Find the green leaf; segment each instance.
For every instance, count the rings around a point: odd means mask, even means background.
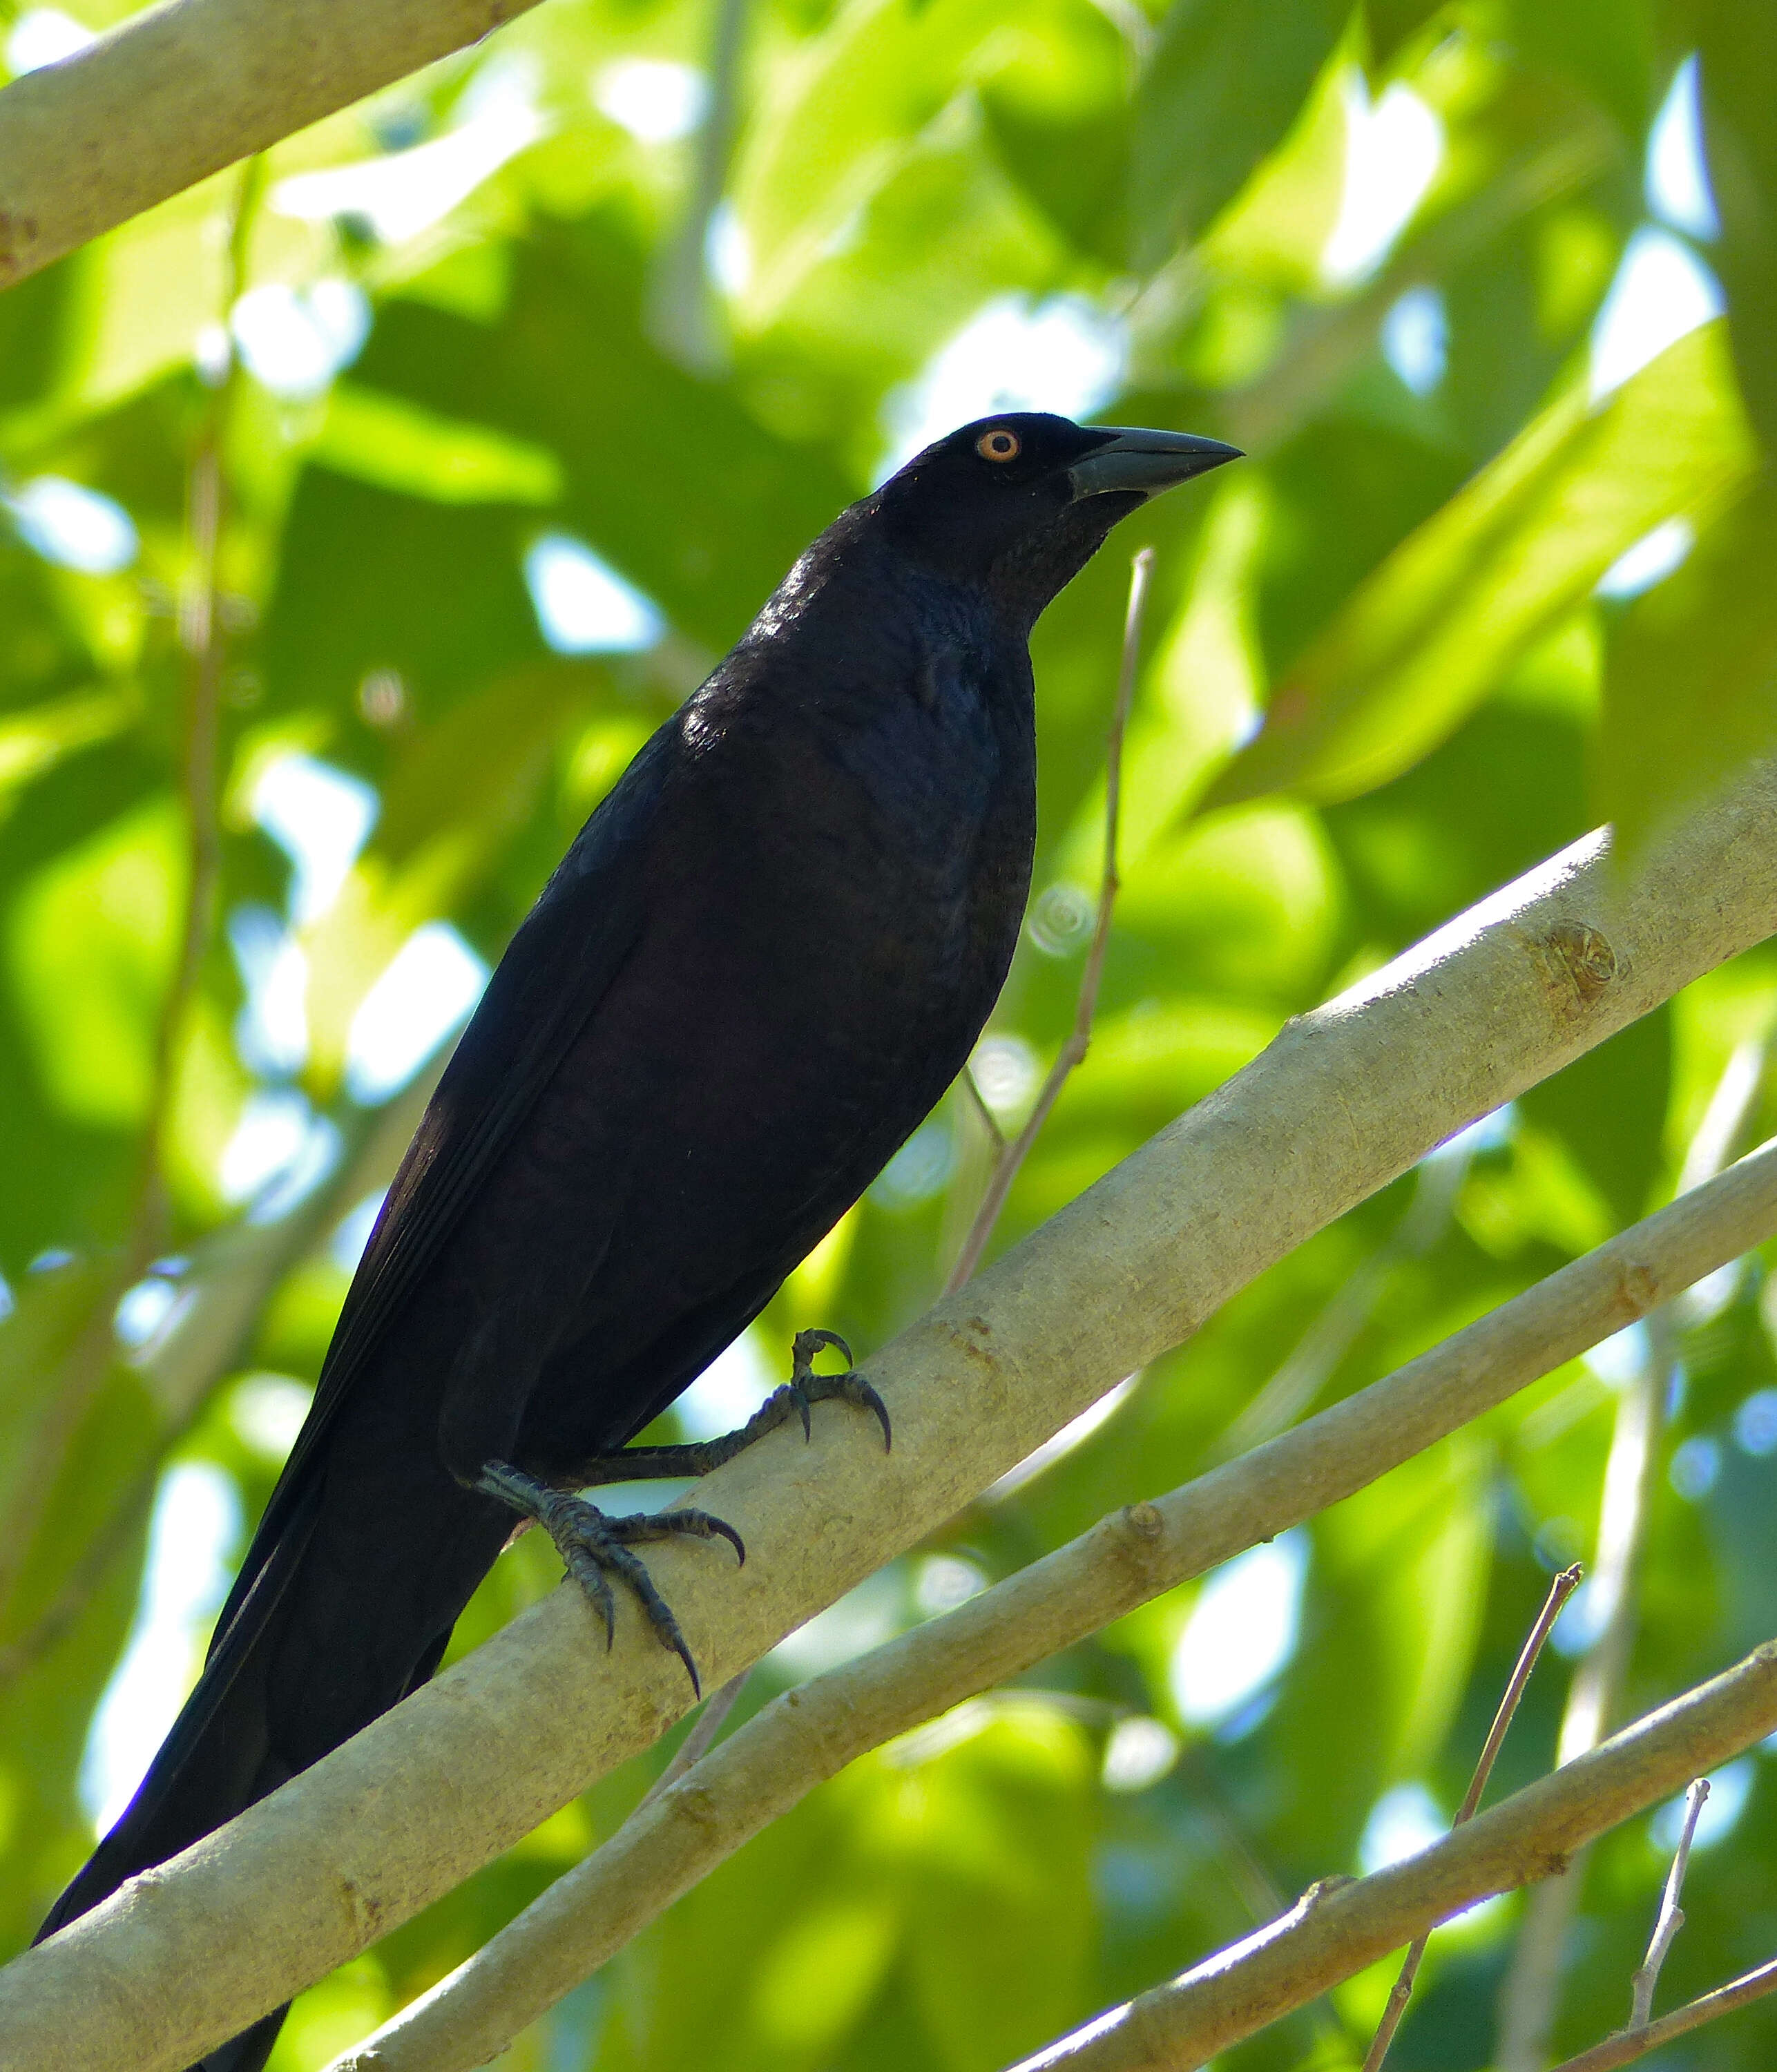
[[[858,491],[821,448],[797,445],[765,430],[730,388],[690,378],[647,341],[640,321],[642,265],[625,221],[609,211],[566,229],[547,228],[516,253],[509,320],[496,333],[431,309],[397,302],[385,310],[357,370],[364,380],[444,415],[487,421],[559,454],[568,483],[560,516],[663,606],[679,629],[721,652],[738,634],[809,540]],[[399,573],[380,568],[377,523],[354,516],[352,541],[327,534],[304,543],[373,622],[400,620],[412,652],[427,654],[426,668],[450,669],[466,643],[490,652],[486,607],[471,594],[441,594],[430,572],[469,553],[469,533],[502,526],[511,545],[485,548],[465,587],[513,595],[527,629],[521,655],[540,648],[517,574],[512,522],[491,512],[459,512],[385,504],[410,545]],[[352,643],[368,667],[379,666],[339,604],[305,588],[302,619],[289,625],[292,648]],[[385,595],[393,578],[405,593],[398,601]]]
[[[922,132],[980,69],[987,45],[1002,33],[1003,11],[986,0],[852,0],[761,108],[734,173],[733,200],[751,249],[753,272],[738,306],[744,325],[762,327],[779,309],[825,250],[903,165]]]
[[[0,813],[9,808],[16,791],[80,749],[115,736],[138,715],[140,701],[129,691],[109,690],[73,694],[0,717]]]
[[[1092,1934],[1088,1853],[1094,1807],[1089,1753],[1079,1726],[1035,1696],[1027,1703],[965,1707],[923,1730],[936,1753],[920,1762],[919,1735],[897,1746],[908,1775],[899,1810],[912,1996],[934,2043],[933,2062],[948,2072],[990,2072],[1052,2037],[1077,2009]]]
[[[155,1019],[174,966],[187,861],[181,812],[175,800],[165,796],[135,810],[47,865],[20,890],[8,919],[5,950],[19,1016],[33,1043],[39,1073],[52,1104],[68,1117],[101,1128],[130,1128],[146,1118],[152,1091]]]
[[[1606,646],[1602,723],[1598,758],[1599,803],[1618,830],[1621,853],[1632,858],[1656,828],[1685,812],[1749,758],[1777,749],[1777,486],[1767,471],[1750,494],[1709,525],[1684,565],[1634,602],[1614,629]]]
[[[1286,788],[1323,801],[1352,797],[1397,776],[1450,733],[1534,640],[1582,598],[1622,553],[1669,516],[1701,511],[1733,487],[1750,464],[1750,448],[1717,322],[1678,341],[1596,409],[1577,390],[1552,405],[1502,454],[1388,557],[1281,679],[1260,732],[1209,787],[1203,810]]]
[[[1777,454],[1777,0],[1706,0],[1700,28],[1701,80],[1709,172],[1723,232],[1711,254],[1727,291],[1730,337],[1749,413],[1768,452]]]
[[[1010,30],[1016,45],[979,91],[988,133],[1006,169],[1024,191],[1077,248],[1113,265],[1124,264],[1128,234],[1125,199],[1129,148],[1128,90],[1133,53],[1106,14],[1087,0],[1046,0],[1020,8]]]
[[[1130,204],[1139,260],[1155,265],[1178,242],[1198,238],[1287,134],[1344,29],[1350,10],[1338,0],[1174,0],[1138,92],[1135,113]]]
[[[343,382],[334,388],[311,458],[321,465],[387,490],[445,504],[512,504],[548,506],[558,501],[563,491],[561,463],[548,449],[485,426],[442,417],[404,399]]]
[[[1631,148],[1639,150],[1652,107],[1654,28],[1647,0],[1508,0],[1504,10],[1508,35],[1531,66],[1562,76],[1582,88],[1613,117]]]
[[[1664,1128],[1672,1079],[1672,1035],[1669,1009],[1664,1007],[1646,1016],[1520,1097],[1524,1115],[1557,1137],[1610,1208],[1615,1227],[1623,1228],[1658,1206],[1654,1198],[1664,1168]]]

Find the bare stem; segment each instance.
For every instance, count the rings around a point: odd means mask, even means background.
[[[638,1812],[448,1978],[328,2069],[335,2072],[462,2072],[498,2054],[521,2029],[597,1968],[685,1891],[847,1762],[1101,1628],[1121,1613],[1347,1496],[1613,1328],[1630,1276],[1652,1272],[1661,1293],[1700,1276],[1730,1249],[1737,1255],[1777,1221],[1777,1142],[1721,1179],[1525,1293],[1397,1371],[1253,1453],[1148,1504],[1133,1506],[950,1612],[777,1698],[705,1757],[683,1785]],[[1276,1915],[1268,1877],[1244,1846],[1231,1852],[1230,1868],[1248,1903]],[[1763,1166],[1760,1217],[1729,1208]],[[1679,1266],[1679,1231],[1713,1229],[1713,1244],[1686,1240]],[[1193,1763],[1213,1797],[1213,1772]]]
[[[1548,1875],[1553,1864],[1655,1803],[1683,1776],[1713,1766],[1723,1750],[1752,1745],[1767,1720],[1777,1720],[1777,1644],[1768,1643],[1724,1674],[1635,1721],[1602,1745],[1499,1803],[1417,1855],[1363,1880],[1328,1880],[1309,1890],[1290,1913],[1174,1980],[1100,2016],[1018,2066],[1026,2072],[1137,2072],[1137,2068],[1199,2066],[1413,1935],[1487,1897]]]
[[[951,1295],[970,1279],[978,1265],[1020,1170],[1051,1112],[1068,1077],[1088,1053],[1119,883],[1117,859],[1123,743],[1133,693],[1154,549],[1143,547],[1133,559],[1116,697],[1106,748],[1106,796],[1103,871],[1094,931],[1081,977],[1073,1027],[1044,1081],[1030,1116],[1015,1139],[998,1154],[981,1203],[944,1285],[944,1294]]]
[[[1627,872],[1613,865],[1607,837],[1587,837],[1323,1008],[1293,1020],[1262,1055],[873,1358],[869,1374],[896,1414],[893,1457],[861,1446],[848,1419],[817,1415],[812,1437],[776,1433],[717,1471],[699,1494],[747,1539],[749,1584],[697,1548],[662,1548],[656,1574],[713,1684],[726,1680],[887,1560],[931,1531],[1131,1371],[1188,1337],[1239,1289],[1457,1130],[1552,1073],[1768,933],[1777,907],[1777,766],[1740,772]],[[456,1886],[689,1710],[681,1670],[631,1616],[608,1652],[582,1600],[557,1590],[423,1689],[182,1857],[0,1970],[0,2062],[114,2065],[175,2072]],[[1770,1162],[1757,1156],[1532,1293],[1557,1311],[1540,1353],[1567,1359],[1768,1236]],[[1483,1326],[1452,1341],[1436,1405],[1401,1392],[1323,1412],[1311,1442],[1287,1433],[1260,1459],[1264,1488],[1234,1466],[1199,1487],[1197,1509],[1240,1489],[1265,1498],[1261,1539],[1283,1528],[1277,1478],[1287,1461],[1314,1462],[1287,1507],[1298,1518],[1370,1482],[1528,1379]],[[969,1676],[997,1683],[1018,1667],[1002,1598],[983,1626],[966,1625]],[[1218,1561],[1252,1543],[1253,1519],[1221,1518],[1227,1529],[1191,1535]],[[1720,1745],[1692,1748],[1664,1797],[1733,1752]],[[1362,1961],[1399,1949],[1425,1922],[1396,1918]],[[1727,1202],[1742,1212],[1705,1248],[1696,1235]],[[1181,1581],[1169,1526],[1158,1564]],[[1145,1564],[1125,1580],[1151,1595]],[[688,1777],[656,1808],[691,1797]],[[718,1762],[752,1721],[704,1758]],[[1478,1834],[1488,1811],[1440,1847]],[[1615,962],[1602,981],[1602,935]]]
[[[714,305],[707,252],[710,228],[725,191],[738,123],[740,70],[744,47],[747,0],[718,0],[711,53],[710,101],[697,134],[691,193],[685,221],[664,253],[650,299],[649,327],[657,343],[693,372],[706,374],[721,370],[729,355]]]
[[[1688,1786],[1681,1832],[1664,1889],[1656,1923],[1644,1960],[1633,1976],[1631,2029],[1644,2028],[1651,2021],[1652,2000],[1660,1970],[1685,1917],[1679,1903],[1697,1820],[1711,1789],[1707,1778],[1698,1778]]]
[[[220,855],[217,810],[217,730],[222,643],[217,631],[218,551],[224,508],[220,448],[236,380],[232,361],[229,375],[208,409],[190,464],[187,492],[188,524],[195,578],[181,615],[181,635],[188,659],[180,775],[187,827],[187,882],[176,961],[155,1022],[150,1105],[140,1141],[132,1206],[124,1244],[96,1297],[94,1309],[48,1392],[47,1405],[14,1486],[0,1547],[0,1614],[11,1597],[19,1572],[39,1529],[66,1455],[109,1371],[114,1354],[113,1313],[118,1297],[137,1281],[163,1246],[171,1217],[164,1174],[165,1141],[177,1095],[180,1038],[196,991],[210,933]],[[225,320],[241,287],[247,236],[262,183],[262,162],[256,158],[243,168],[231,220],[222,316]]]
[[[1777,1991],[1777,1960],[1773,1960],[1640,2028],[1619,2032],[1556,2067],[1554,2072],[1613,2072],[1652,2053],[1667,2042]]]
[[[751,1671],[743,1669],[720,1687],[705,1704],[699,1717],[669,1762],[636,1804],[638,1813],[675,1783],[709,1751],[738,1699]]]
[[[1576,1667],[1560,1729],[1557,1761],[1564,1764],[1598,1745],[1609,1729],[1630,1663],[1636,1618],[1636,1585],[1643,1544],[1657,1488],[1660,1441],[1676,1354],[1675,1318],[1663,1306],[1646,1318],[1647,1344],[1641,1366],[1619,1400],[1606,1469],[1592,1589],[1600,1609],[1598,1635]],[[1498,2060],[1500,2072],[1540,2072],[1560,2003],[1562,1955],[1586,1870],[1582,1853],[1565,1871],[1537,1887],[1528,1900],[1501,1995]],[[1735,1052],[1724,1071],[1684,1161],[1677,1191],[1681,1197],[1720,1168],[1750,1114],[1762,1081],[1765,1053],[1761,1045]]]
[[[988,1133],[998,1157],[1006,1150],[1008,1141],[1000,1124],[981,1092],[972,1066],[965,1065],[961,1077],[965,1091],[973,1111]]]
[[[1476,1811],[1499,1753],[1546,1640],[1565,1603],[1582,1580],[1582,1569],[1576,1564],[1555,1576],[1542,1608],[1526,1640],[1495,1716],[1464,1798],[1451,1823],[1453,1830],[1470,1820]],[[1406,2008],[1429,1937],[1422,1934],[1410,1944],[1365,2060],[1361,2072],[1379,2072]]]

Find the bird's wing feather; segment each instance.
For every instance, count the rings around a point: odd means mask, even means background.
[[[297,1504],[307,1470],[347,1394],[397,1318],[415,1282],[437,1256],[473,1195],[599,1004],[641,931],[641,849],[658,811],[677,738],[670,725],[659,731],[585,827],[507,949],[450,1060],[401,1166],[357,1270],[322,1369],[314,1401],[216,1628],[212,1652],[219,1646]]]

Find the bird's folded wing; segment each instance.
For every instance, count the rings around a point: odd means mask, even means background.
[[[315,1397],[215,1630],[211,1651],[218,1648],[286,1523],[294,1519],[306,1470],[341,1403],[396,1320],[415,1283],[435,1259],[473,1195],[577,1039],[637,941],[642,925],[640,853],[652,828],[673,750],[672,732],[663,728],[592,817],[508,948],[443,1075],[398,1171],[351,1287],[320,1375]]]

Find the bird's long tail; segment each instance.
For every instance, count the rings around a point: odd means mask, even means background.
[[[286,1782],[293,1771],[275,1746],[267,1675],[289,1622],[319,1509],[318,1493],[301,1495],[279,1520],[276,1540],[253,1569],[259,1548],[250,1550],[244,1576],[252,1579],[226,1607],[203,1674],[127,1809],[56,1904],[35,1938],[39,1942],[97,1906],[132,1876],[169,1859]],[[208,2054],[194,2072],[258,2072],[267,2061],[286,2010],[279,2008]],[[410,1679],[415,1684],[430,1675],[442,1649],[429,1646]]]

